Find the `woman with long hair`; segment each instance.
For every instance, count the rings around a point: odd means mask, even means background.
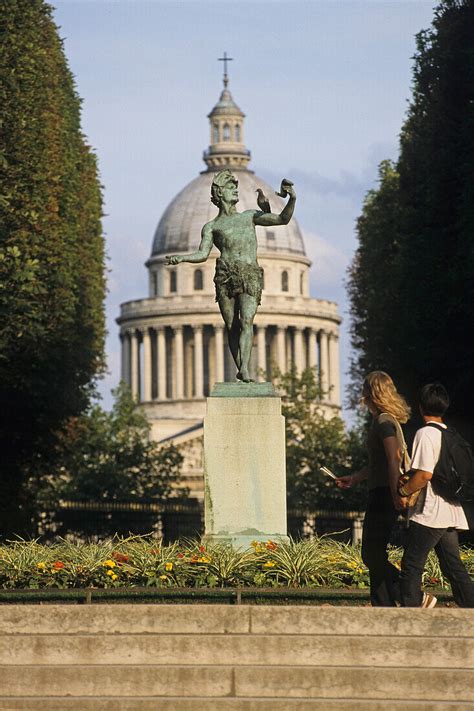
[[[373,371],[366,376],[363,386],[361,402],[373,416],[367,439],[368,465],[352,475],[340,477],[335,482],[342,490],[368,479],[368,502],[364,521],[362,539],[362,559],[369,569],[371,604],[375,606],[395,606],[400,601],[399,570],[389,562],[387,548],[391,533],[399,513],[400,505],[398,491],[400,468],[401,446],[398,424],[406,423],[410,415],[410,409],[403,397],[398,393],[391,377],[383,371]]]

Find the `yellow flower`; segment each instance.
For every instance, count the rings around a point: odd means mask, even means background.
[[[112,572],[111,578],[114,582],[118,577],[118,575],[113,573]],[[111,572],[110,570],[109,572]]]
[[[116,565],[116,564],[113,560],[109,559],[105,561],[103,565],[104,565],[104,567],[114,568]]]
[[[46,566],[46,563],[44,562],[39,562],[37,565],[37,566],[40,570],[44,570]]]
[[[109,576],[113,576],[115,575],[112,570],[109,569],[106,574]]]
[[[460,556],[461,560],[466,560],[468,559],[468,555],[467,555],[463,553],[461,553]]]
[[[165,570],[168,571],[172,571],[173,567],[173,563],[171,562],[169,562],[165,564]]]
[[[159,575],[160,580],[167,580],[168,578],[169,577],[165,575],[161,575],[160,577]]]
[[[265,563],[263,567],[270,568],[275,566],[275,561],[270,560]]]
[[[357,573],[359,573],[359,574],[363,573],[363,569],[359,567],[358,569],[357,567]]]
[[[208,563],[212,561],[211,560],[209,557],[203,556],[199,558],[198,557],[198,562],[204,563]]]
[[[356,565],[358,564],[354,562],[350,562],[349,565],[350,568],[355,569],[359,566]]]

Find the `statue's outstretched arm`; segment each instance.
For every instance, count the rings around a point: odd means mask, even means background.
[[[197,251],[193,253],[181,255],[172,255],[166,256],[167,263],[173,265],[183,262],[198,263],[206,261],[212,248],[213,243],[212,230],[208,223],[203,228],[201,234],[201,240],[200,245]]]
[[[275,226],[288,224],[293,215],[296,199],[296,194],[292,184],[289,183],[286,187],[286,192],[289,196],[289,200],[283,209],[280,214],[256,212],[254,216],[254,224],[262,226]]]

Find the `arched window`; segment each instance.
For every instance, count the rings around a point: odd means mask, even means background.
[[[287,271],[283,271],[281,277],[281,287],[283,292],[288,292],[289,289],[288,284],[288,273]]]
[[[158,293],[158,276],[157,272],[152,272],[152,295],[157,297]]]
[[[219,142],[219,127],[218,123],[214,123],[213,126],[213,142],[215,143]]]
[[[175,293],[177,290],[177,275],[176,270],[171,270],[170,273],[170,293]]]
[[[304,274],[302,271],[300,274],[300,294],[303,294],[304,288]]]
[[[223,127],[223,140],[226,141],[230,141],[231,136],[230,135],[230,128],[229,124],[225,123]]]
[[[240,142],[241,140],[241,128],[239,124],[236,124],[235,127],[235,140],[236,142]]]
[[[197,290],[202,290],[203,288],[203,273],[201,269],[196,269],[194,272],[194,289]]]

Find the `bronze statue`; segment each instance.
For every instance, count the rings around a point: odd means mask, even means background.
[[[250,358],[253,340],[253,320],[260,302],[263,284],[263,271],[259,266],[257,260],[257,243],[255,225],[268,227],[288,224],[293,214],[296,197],[291,181],[283,180],[279,194],[289,196],[288,202],[279,215],[254,209],[238,213],[236,207],[238,200],[238,181],[230,170],[226,169],[216,174],[211,186],[211,200],[219,209],[218,216],[203,226],[199,250],[191,254],[167,256],[168,263],[173,265],[182,262],[200,263],[206,261],[214,244],[222,254],[217,260],[214,280],[216,291],[216,298],[227,330],[229,346],[238,371],[237,378],[245,382],[252,382],[249,371]]]

